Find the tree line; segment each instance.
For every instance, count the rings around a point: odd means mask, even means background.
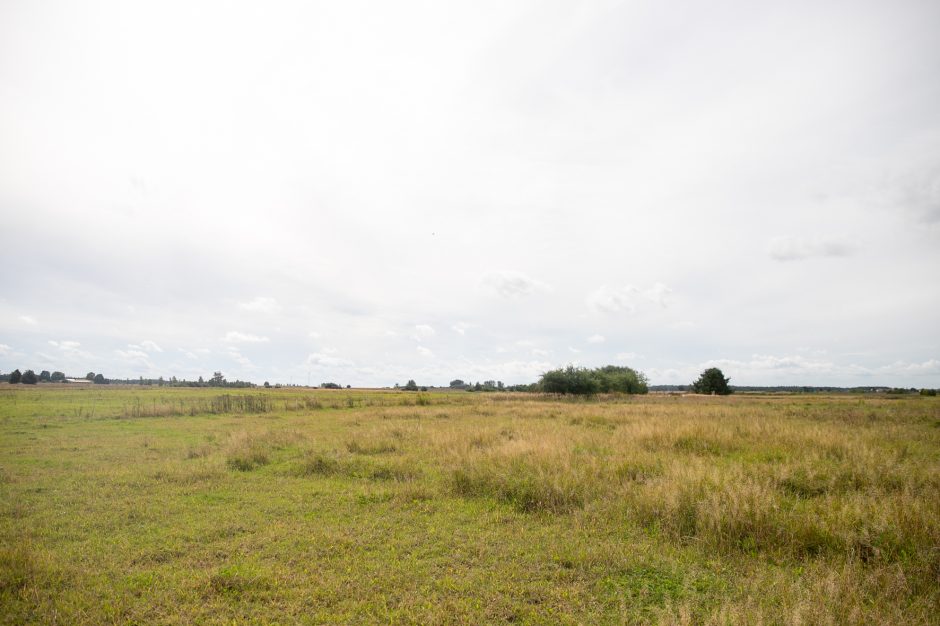
[[[502,381],[488,380],[483,382],[469,383],[459,379],[450,380],[449,388],[473,392],[488,392],[507,391],[545,393],[563,395],[588,396],[611,393],[634,394],[646,394],[651,390],[646,375],[630,367],[611,365],[595,368],[570,366],[544,372],[536,383],[506,386]],[[709,368],[702,372],[699,378],[686,388],[694,393],[724,395],[732,393],[729,381],[718,368]],[[414,380],[410,380],[403,386],[396,384],[394,388],[409,391],[427,390],[427,387],[419,387]]]
[[[109,379],[102,374],[90,371],[82,378],[95,384],[135,384],[149,386],[194,387],[221,387],[240,388],[255,387],[254,383],[238,380],[228,382],[222,372],[214,372],[211,378],[205,379],[200,375],[196,381],[180,379],[174,376],[167,378],[143,378]],[[50,372],[44,369],[37,375],[33,370],[28,369],[23,372],[17,369],[7,374],[0,374],[0,380],[12,384],[35,384],[47,382],[54,383],[68,383],[78,377],[68,377],[61,371]]]

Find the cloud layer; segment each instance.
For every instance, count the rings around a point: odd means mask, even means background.
[[[25,367],[114,376],[209,376],[215,371],[257,382],[330,381],[359,385],[444,384],[454,378],[531,382],[542,370],[571,362],[592,366],[615,362],[644,369],[653,382],[687,381],[704,363],[725,363],[736,382],[868,383],[938,386],[940,285],[940,86],[940,4],[920,1],[792,2],[770,7],[743,2],[481,2],[312,3],[289,0],[260,8],[208,0],[197,7],[177,0],[154,4],[108,1],[32,3],[17,0],[0,5],[0,371]]]

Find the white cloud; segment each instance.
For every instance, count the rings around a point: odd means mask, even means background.
[[[137,361],[143,361],[149,363],[149,355],[145,352],[138,350],[130,349],[132,350],[115,350],[115,354],[126,360]]]
[[[895,361],[889,364],[869,366],[817,358],[808,358],[801,355],[767,355],[755,354],[749,359],[715,359],[676,368],[652,368],[647,372],[653,384],[689,384],[706,368],[717,367],[737,385],[813,385],[856,386],[881,385],[890,386],[898,384],[905,386],[919,382],[921,386],[930,386],[929,381],[923,378],[940,376],[940,359],[930,359],[920,362]]]
[[[436,335],[436,330],[431,326],[424,324],[414,326],[415,333],[411,336],[416,340],[420,341],[428,339]]]
[[[546,292],[551,291],[551,287],[545,283],[532,278],[521,272],[504,270],[489,272],[483,277],[481,282],[484,288],[492,293],[502,297],[512,298],[531,295],[537,292]]]
[[[33,317],[28,315],[22,315],[18,317],[18,319],[28,325],[33,326],[38,325],[38,321]]]
[[[629,361],[637,359],[644,358],[642,356],[634,352],[620,352],[615,355],[615,359],[619,361]]]
[[[940,360],[936,359],[930,359],[926,361],[918,363],[911,363],[903,361],[897,361],[888,365],[878,367],[873,369],[871,373],[878,374],[891,374],[906,375],[910,374],[920,376],[935,375],[940,374]]]
[[[577,354],[577,353],[581,353],[581,350],[577,348],[569,346],[568,349],[571,352]]]
[[[459,322],[451,326],[451,329],[455,332],[461,335],[465,335],[466,331],[473,327],[471,325],[463,322]]]
[[[603,285],[587,296],[587,304],[590,309],[596,312],[606,313],[627,312],[633,312],[636,307],[634,303],[635,297],[639,291],[636,287],[629,285],[619,288],[613,288]]]
[[[12,347],[6,344],[0,344],[0,356],[7,356],[13,353],[13,351]]]
[[[487,362],[475,363],[463,369],[460,376],[465,380],[480,380],[527,381],[534,382],[543,373],[554,368],[553,363],[542,360],[515,360],[502,362]]]
[[[258,336],[253,334],[236,331],[229,331],[222,340],[228,343],[259,343],[268,342],[270,338],[263,336]]]
[[[78,350],[81,345],[79,341],[65,340],[61,341],[49,340],[48,344],[54,347],[56,347],[63,351],[69,352],[73,352]]]
[[[416,350],[421,356],[426,357],[433,357],[434,353],[429,349],[423,346],[416,346]]]
[[[309,332],[308,333],[308,337],[312,339],[318,339],[321,337],[321,333],[320,333],[316,331],[311,331]]]
[[[239,303],[237,308],[247,311],[271,314],[279,312],[283,309],[276,299],[271,297],[261,297],[259,296],[249,301]]]
[[[770,242],[769,251],[771,258],[778,261],[792,261],[816,258],[846,257],[854,253],[856,247],[845,240],[837,238],[777,237]]]
[[[152,340],[145,340],[137,344],[132,344],[128,345],[133,349],[137,349],[142,350],[149,352],[163,352],[162,348]]]
[[[591,344],[599,344],[604,343],[607,339],[602,335],[598,334],[594,334],[589,336],[586,341]]]
[[[643,294],[647,299],[658,304],[662,307],[668,306],[668,296],[673,292],[670,288],[662,283],[657,282],[650,288],[644,291]]]
[[[226,355],[241,366],[247,369],[254,369],[254,365],[250,359],[242,354],[236,347],[229,347],[226,352]]]
[[[354,365],[351,361],[329,354],[322,352],[310,353],[305,361],[305,365],[317,368],[330,368],[351,367]]]

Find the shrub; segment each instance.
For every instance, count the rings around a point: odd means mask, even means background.
[[[599,390],[598,382],[587,368],[577,368],[570,365],[566,368],[549,371],[542,375],[539,383],[543,391],[547,393],[582,395],[595,395]]]
[[[547,372],[543,374],[539,382],[542,391],[548,393],[582,395],[593,395],[597,393],[608,393],[615,392],[633,394],[643,394],[648,392],[647,378],[641,373],[628,367],[608,365],[597,369],[577,368],[572,366]]]
[[[38,381],[38,376],[31,370],[26,370],[22,375],[21,380],[22,384],[36,385]]]

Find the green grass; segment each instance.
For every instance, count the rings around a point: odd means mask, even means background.
[[[1,386],[0,391],[0,623],[494,623],[932,624],[940,612],[940,406],[938,398],[861,396],[613,397],[587,402],[512,394],[408,393],[370,391],[238,390],[114,387]]]

